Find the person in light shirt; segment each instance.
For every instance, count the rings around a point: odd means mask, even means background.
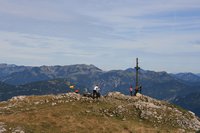
[[[93,100],[96,96],[97,98],[98,93],[97,95],[97,92],[99,89],[98,85],[95,85],[94,89],[93,87]]]

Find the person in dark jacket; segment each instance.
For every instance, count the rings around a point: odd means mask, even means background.
[[[139,89],[139,93],[142,93],[142,86],[140,86]]]

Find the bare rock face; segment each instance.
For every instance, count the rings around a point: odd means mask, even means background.
[[[16,97],[12,97],[9,101],[22,101],[27,97],[25,96],[14,96]]]

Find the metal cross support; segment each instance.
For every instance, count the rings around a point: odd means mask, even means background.
[[[138,82],[138,72],[140,68],[138,65],[138,58],[136,58],[136,68],[135,66],[136,72],[136,81],[135,94],[136,96],[136,92],[137,93],[139,89]]]

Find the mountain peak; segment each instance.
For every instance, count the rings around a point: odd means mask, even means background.
[[[15,64],[11,64],[1,63],[0,66],[0,68],[11,67],[16,67],[16,65]]]
[[[5,131],[14,130],[17,126],[22,131],[26,132],[30,131],[35,132],[40,131],[44,132],[51,131],[55,133],[66,132],[99,132],[101,128],[104,132],[108,131],[123,132],[149,132],[147,131],[156,132],[160,131],[163,132],[187,132],[196,131],[200,130],[200,123],[199,118],[192,113],[177,107],[166,102],[157,100],[147,96],[141,95],[135,96],[133,97],[124,95],[119,92],[110,92],[109,94],[99,99],[94,99],[87,97],[85,97],[75,93],[68,93],[56,95],[32,96],[22,96],[14,97],[8,101],[0,103],[1,112],[0,117],[0,125]],[[96,128],[90,128],[88,127],[95,127]]]
[[[1,71],[0,72],[0,80],[3,79],[2,81],[3,81],[10,84],[17,85],[25,84],[27,83],[39,81],[48,80],[56,78],[66,78],[72,75],[94,74],[103,72],[102,70],[93,65],[79,64],[72,65],[58,66],[60,65],[52,66],[47,66],[45,65],[38,67],[17,66],[13,65],[1,64],[0,67]]]

